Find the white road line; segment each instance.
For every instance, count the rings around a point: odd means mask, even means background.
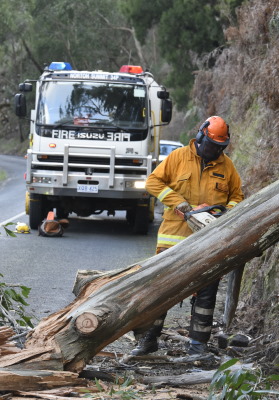
[[[23,216],[24,215],[26,215],[26,213],[24,212],[21,213],[16,215],[2,222],[0,222],[0,226],[4,225],[17,219]]]

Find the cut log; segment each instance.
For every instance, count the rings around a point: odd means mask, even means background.
[[[78,377],[78,374],[67,371],[61,371],[57,372],[53,371],[17,370],[18,371],[10,370],[6,370],[0,369],[0,389],[3,391],[12,390],[10,391],[19,390],[41,390],[54,388],[58,388],[68,386],[87,386],[88,382],[84,379]]]
[[[110,276],[105,274],[89,282],[80,292],[75,301],[63,309],[42,320],[36,328],[29,334],[26,344],[26,349],[22,351],[22,359],[18,358],[16,363],[24,368],[27,364],[46,369],[62,369],[80,372],[92,357],[107,345],[134,328],[145,326],[194,292],[214,281],[221,276],[239,267],[260,254],[279,240],[279,180],[241,203],[226,214],[175,246],[136,265],[115,272]],[[0,366],[14,365],[4,356],[0,362]],[[51,348],[49,352],[36,354],[36,349]],[[26,354],[34,349],[34,356]]]

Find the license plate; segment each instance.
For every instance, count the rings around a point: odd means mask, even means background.
[[[77,192],[90,193],[98,193],[98,185],[90,185],[80,184],[78,185],[77,186]]]

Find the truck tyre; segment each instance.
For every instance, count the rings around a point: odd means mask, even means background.
[[[136,208],[132,208],[132,209],[127,210],[126,215],[126,219],[129,225],[134,226],[136,214]]]
[[[65,211],[62,207],[57,207],[56,210],[56,217],[59,219],[68,218],[69,214],[69,213]]]
[[[143,234],[147,234],[148,230],[149,222],[149,205],[148,203],[146,204],[141,204],[136,207],[135,222],[134,220],[133,232],[136,233]]]
[[[44,218],[44,214],[43,199],[41,195],[36,195],[31,193],[30,195],[29,216],[29,224],[31,229],[38,229],[39,224],[41,223]]]

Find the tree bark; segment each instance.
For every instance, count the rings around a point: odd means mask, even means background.
[[[181,375],[163,376],[155,376],[147,377],[143,378],[143,383],[148,384],[165,385],[169,385],[173,387],[177,387],[187,385],[195,385],[199,384],[210,383],[213,377],[217,370],[210,370],[212,371],[207,371],[187,373]],[[254,364],[235,364],[228,369],[231,371],[235,371],[244,368],[251,369]]]
[[[114,273],[109,276],[105,275],[92,280],[82,289],[76,300],[62,310],[42,320],[35,330],[29,334],[25,349],[21,353],[21,359],[17,354],[17,360],[13,362],[4,357],[0,360],[0,367],[16,364],[33,366],[38,369],[39,364],[41,369],[62,369],[80,372],[89,360],[103,348],[127,332],[151,322],[176,304],[204,286],[213,282],[221,276],[241,266],[264,251],[279,240],[279,180],[241,203],[226,214],[200,231],[192,235],[180,243],[164,252],[142,262]],[[34,356],[29,355],[34,350]]]
[[[242,276],[244,271],[245,265],[244,265],[232,271],[228,275],[228,280],[226,298],[225,303],[225,307],[223,321],[226,327],[228,329],[234,317],[238,302],[240,292]]]
[[[30,59],[34,65],[40,73],[40,75],[43,71],[43,68],[41,66],[38,62],[33,55],[33,54],[30,48],[27,44],[23,37],[22,39],[22,43]]]
[[[11,370],[0,370],[0,390],[6,391],[7,390],[26,390],[42,390],[54,388],[58,388],[68,386],[87,386],[88,381],[82,378],[78,378],[78,374],[66,371],[51,371],[19,370],[15,371]]]

